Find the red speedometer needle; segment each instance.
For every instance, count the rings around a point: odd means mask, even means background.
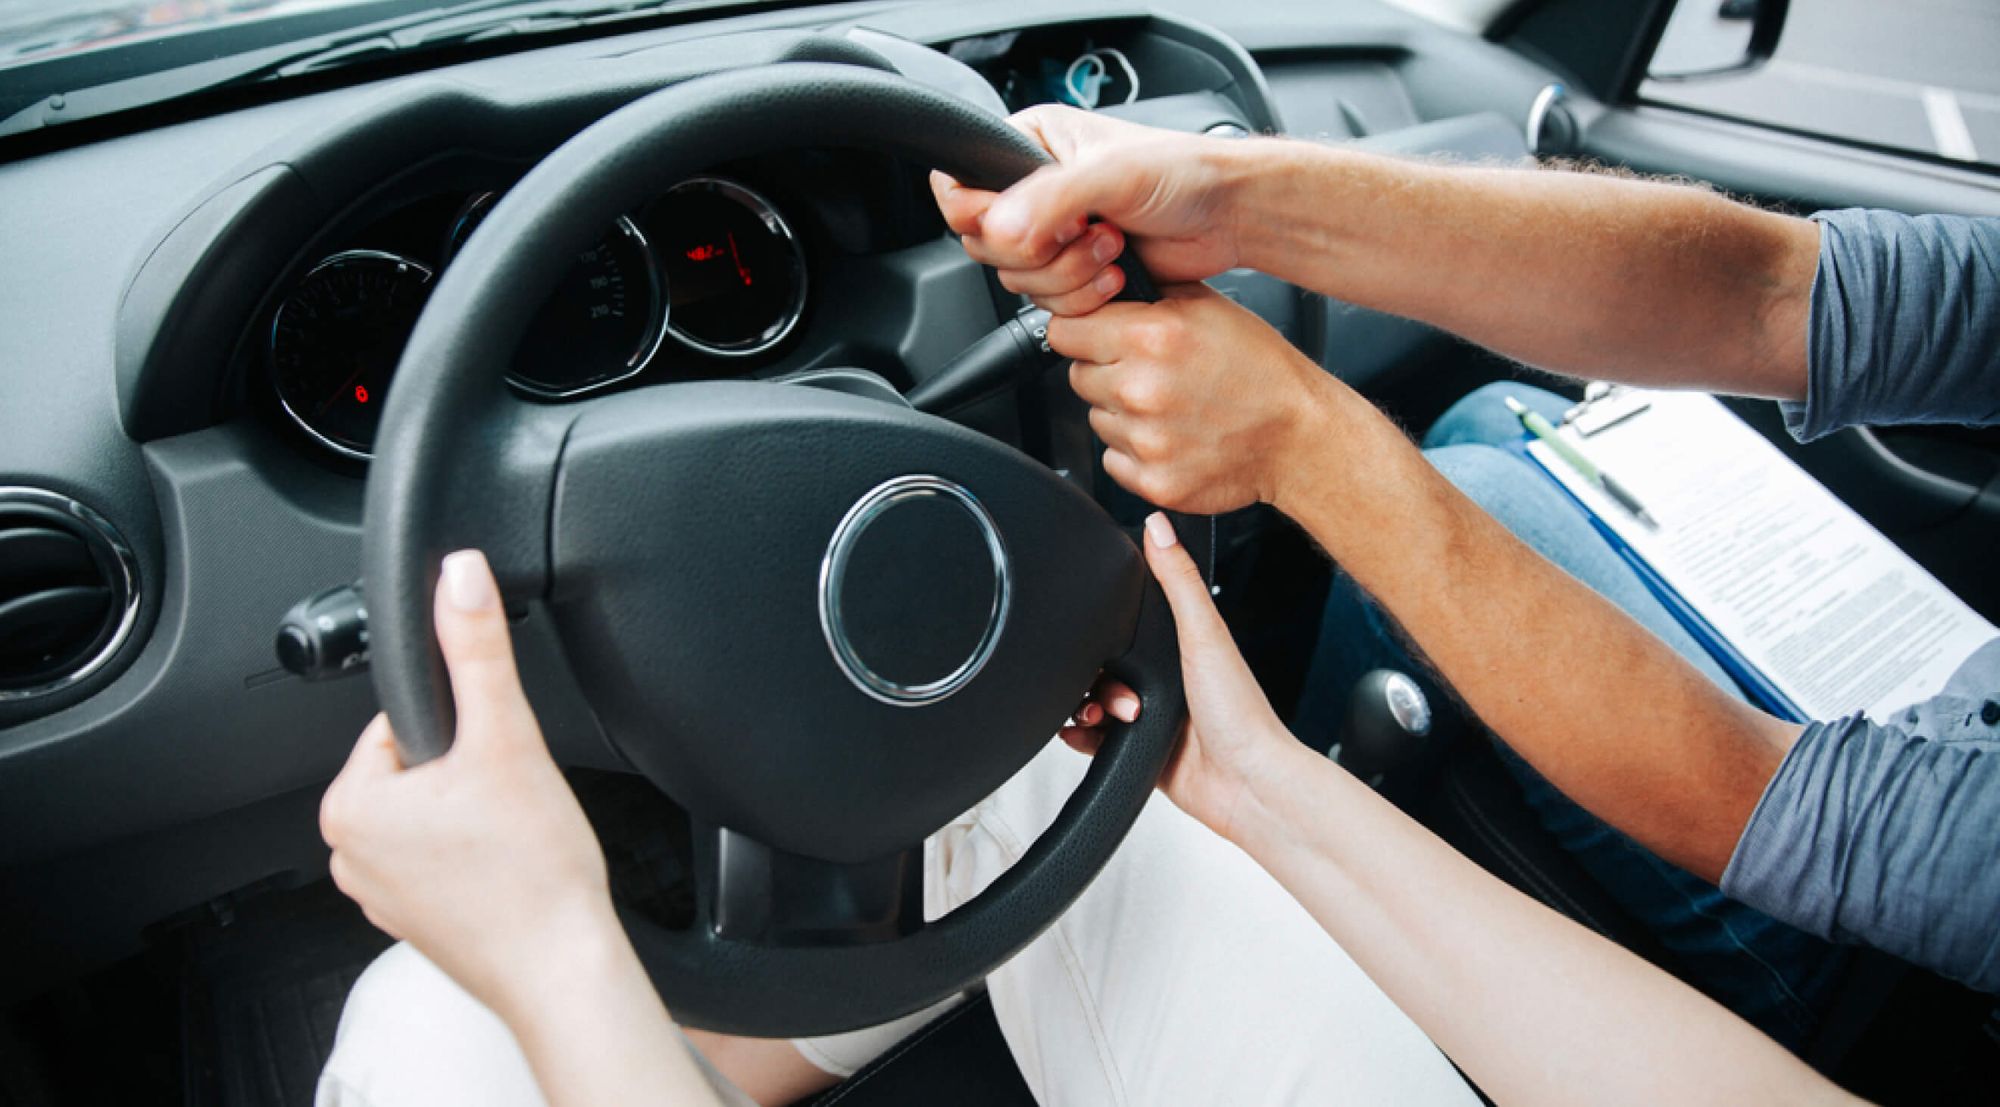
[[[727,237],[732,259],[744,285],[748,287],[752,285],[752,277],[747,267],[740,258],[737,245],[731,232]]]
[[[357,359],[357,367],[354,373],[318,407],[315,412],[315,418],[322,416],[353,387],[362,375],[368,371],[370,364],[364,359]]]

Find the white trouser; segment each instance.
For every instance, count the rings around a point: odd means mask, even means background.
[[[1155,794],[1104,872],[1054,925],[986,981],[999,1024],[1026,1081],[1042,1107],[1112,1104],[1475,1104],[1475,1098],[1423,1033],[1374,985],[1289,894],[1246,855]],[[412,950],[399,945],[371,966],[351,993],[320,1088],[319,1107],[479,1104],[488,1107],[538,1107],[544,1102],[506,1026]],[[1087,760],[1056,742],[991,797],[932,837],[927,853],[927,913],[935,915],[969,899],[1013,863],[1050,822],[1082,776]],[[845,1076],[913,1031],[922,1015],[870,1030],[795,1043],[807,1060]]]

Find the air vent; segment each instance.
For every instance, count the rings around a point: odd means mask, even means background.
[[[135,563],[130,550],[102,516],[67,497],[40,489],[0,486],[0,702],[50,694],[76,684],[108,663],[132,628],[138,611]]]

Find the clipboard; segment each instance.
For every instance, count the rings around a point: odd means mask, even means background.
[[[1652,566],[1565,485],[1542,467],[1528,450],[1530,435],[1508,443],[1506,449],[1529,463],[1561,491],[1567,501],[1588,520],[1594,529],[1631,569],[1649,591],[1745,693],[1752,703],[1784,720],[1801,723],[1810,721],[1803,711],[1699,613]]]
[[[1659,525],[1645,526],[1547,446],[1526,436],[1511,445],[1557,485],[1648,588],[1760,708],[1796,723],[1866,713],[1879,720],[1939,692],[1969,654],[1995,637],[1997,631],[1889,540],[1714,398],[1697,393],[1594,389],[1584,411],[1567,418],[1559,434],[1637,496]],[[1613,407],[1615,418],[1588,419],[1593,402]]]

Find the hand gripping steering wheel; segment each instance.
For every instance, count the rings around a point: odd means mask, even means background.
[[[797,385],[746,381],[669,384],[567,405],[532,404],[509,393],[502,376],[527,325],[572,260],[620,215],[716,162],[795,147],[849,147],[891,154],[997,190],[1047,162],[1046,155],[1002,121],[889,74],[844,64],[784,63],[694,79],[639,99],[574,136],[508,191],[439,282],[401,358],[366,488],[364,555],[376,689],[410,765],[443,753],[454,731],[450,692],[430,624],[441,555],[468,546],[488,553],[511,611],[543,604],[602,729],[627,761],[686,809],[695,833],[696,923],[676,931],[627,912],[626,927],[666,1004],[686,1024],[761,1037],[824,1034],[870,1025],[922,1008],[980,979],[1045,929],[1083,891],[1130,828],[1170,755],[1185,713],[1172,619],[1137,550],[1095,503],[1041,464],[992,439],[901,405]],[[1049,742],[1101,669],[1131,684],[1145,704],[1138,724],[1115,727],[1052,827],[990,888],[941,919],[922,920],[923,839],[1007,780]]]

